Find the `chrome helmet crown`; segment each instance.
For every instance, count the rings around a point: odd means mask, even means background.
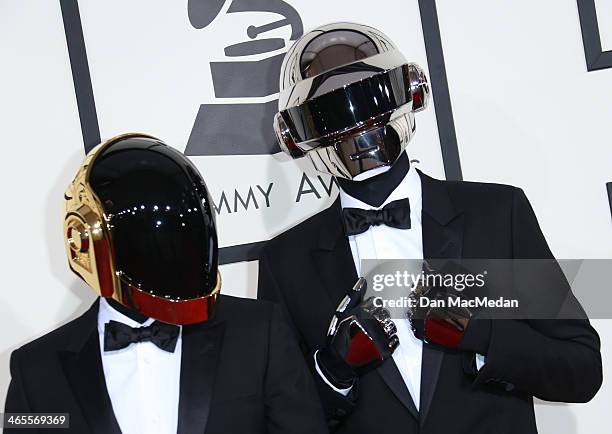
[[[324,25],[305,34],[289,49],[282,64],[280,78],[279,111],[274,118],[274,127],[281,149],[295,159],[308,155],[317,170],[336,176],[349,179],[374,168],[392,165],[405,149],[415,132],[414,113],[426,108],[429,97],[429,88],[424,71],[418,65],[408,62],[386,35],[371,27],[360,24],[342,22]]]

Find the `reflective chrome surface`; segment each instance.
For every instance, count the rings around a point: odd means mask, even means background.
[[[104,207],[106,225],[113,241],[116,270],[119,276],[134,286],[144,288],[155,295],[180,300],[206,295],[215,286],[217,245],[214,215],[206,187],[195,166],[176,150],[157,140],[140,137],[134,137],[113,143],[98,154],[89,176],[89,183]]]
[[[217,269],[218,251],[213,205],[202,177],[193,164],[179,152],[153,137],[140,134],[128,134],[111,139],[93,149],[87,156],[77,175],[65,194],[65,237],[70,268],[104,297],[112,297],[126,306],[163,321],[181,324],[197,322],[207,319],[220,287],[220,280]]]
[[[351,23],[333,23],[318,28],[304,35],[289,50],[281,67],[279,106],[279,112],[275,118],[274,126],[281,148],[295,159],[308,155],[317,169],[335,176],[351,179],[358,174],[374,168],[393,164],[405,148],[415,132],[414,112],[425,109],[429,96],[429,89],[424,72],[418,65],[408,62],[385,35],[372,27]]]

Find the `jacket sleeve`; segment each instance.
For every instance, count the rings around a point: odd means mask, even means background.
[[[259,260],[258,299],[270,301],[278,305],[282,312],[286,316],[296,338],[300,349],[314,383],[324,411],[329,428],[333,431],[342,424],[343,420],[353,411],[358,394],[359,386],[357,379],[347,397],[335,391],[321,378],[316,369],[314,355],[315,348],[310,347],[292,320],[290,308],[286,302],[283,289],[279,286],[270,266],[270,261],[265,248],[261,252]]]
[[[28,413],[32,411],[29,405],[22,379],[21,371],[20,358],[21,353],[17,349],[11,354],[10,363],[11,378],[5,403],[5,413]],[[20,434],[38,434],[40,430],[23,428],[16,429],[4,428],[4,433],[7,434],[11,433]]]
[[[274,305],[270,326],[268,361],[265,383],[265,400],[268,434],[323,434],[328,432],[322,407],[318,398],[314,383],[293,335],[279,306]]]
[[[486,357],[486,363],[476,378],[476,383],[500,383],[509,391],[515,388],[544,400],[567,402],[586,402],[593,398],[602,383],[602,366],[599,337],[589,322],[550,250],[542,233],[531,205],[522,190],[516,189],[513,195],[512,218],[513,259],[527,259],[544,260],[546,283],[545,300],[540,298],[538,302],[553,306],[563,304],[575,312],[582,312],[582,316],[567,316],[558,319],[496,320],[491,321],[490,341]],[[515,286],[522,284],[518,280]]]

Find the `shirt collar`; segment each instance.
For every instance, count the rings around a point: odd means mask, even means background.
[[[379,209],[391,202],[400,199],[408,198],[410,202],[411,214],[416,216],[420,219],[422,207],[422,190],[420,177],[414,165],[411,165],[407,173],[399,184],[379,207],[375,207],[363,202],[358,199],[353,197],[340,188],[339,191],[341,208]]]

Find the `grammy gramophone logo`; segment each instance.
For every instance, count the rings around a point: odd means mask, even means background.
[[[282,38],[266,37],[267,32],[289,25],[291,32],[290,41],[298,39],[303,33],[303,26],[301,18],[295,8],[282,0],[230,0],[231,4],[225,13],[254,12],[268,12],[278,14],[281,19],[257,26],[253,25],[235,30],[244,33],[245,41],[224,47],[225,61],[210,62],[215,100],[215,104],[201,104],[185,150],[187,156],[272,154],[280,151],[272,127],[272,120],[277,108],[277,101],[260,102],[262,98],[279,92],[278,78],[284,54],[272,54],[259,60],[249,60],[250,56],[277,52],[291,42]],[[194,28],[201,29],[211,24],[222,11],[228,0],[189,0],[188,5],[189,21]]]

